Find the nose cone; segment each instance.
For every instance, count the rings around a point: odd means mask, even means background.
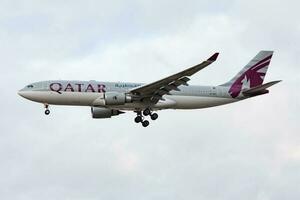
[[[18,94],[19,95],[24,98],[29,100],[37,102],[41,102],[45,101],[45,99],[43,95],[41,95],[41,93],[37,91],[35,91],[25,90],[23,89],[17,92]]]
[[[19,95],[25,98],[25,92],[21,90],[18,91],[18,95]]]
[[[31,91],[26,91],[22,89],[23,90],[18,91],[18,95],[19,95],[24,98],[31,100],[31,99],[33,95]]]

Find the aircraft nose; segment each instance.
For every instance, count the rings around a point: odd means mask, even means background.
[[[18,95],[22,96],[23,98],[24,96],[24,91],[20,90],[18,91]]]
[[[34,91],[21,90],[17,92],[17,94],[26,99],[34,101],[40,101],[41,97],[41,96]]]
[[[20,90],[16,93],[22,97],[27,98],[29,98],[30,94],[28,94],[28,91]]]

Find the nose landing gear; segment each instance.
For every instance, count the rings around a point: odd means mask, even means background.
[[[156,120],[158,118],[158,114],[156,113],[152,113],[152,111],[148,108],[143,111],[136,111],[137,115],[134,120],[137,123],[142,123],[142,126],[145,127],[149,126],[149,124],[150,124],[148,120],[144,120],[145,117],[150,115],[151,120]]]
[[[44,104],[45,110],[45,115],[49,115],[50,114],[49,105],[48,104]]]

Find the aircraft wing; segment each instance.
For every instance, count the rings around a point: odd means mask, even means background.
[[[178,87],[181,85],[188,85],[187,83],[190,79],[187,77],[191,76],[206,67],[214,62],[217,58],[219,54],[220,53],[214,53],[210,58],[195,66],[189,68],[180,72],[162,79],[145,85],[140,86],[129,91],[131,93],[142,98],[149,98],[153,101],[157,101],[162,98],[163,95],[168,94],[169,94],[170,91],[174,90],[179,91]]]

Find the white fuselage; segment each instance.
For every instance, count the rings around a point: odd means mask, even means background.
[[[215,53],[206,60],[194,66],[159,80],[146,84],[136,83],[118,82],[81,81],[55,80],[38,82],[28,85],[18,92],[19,95],[30,100],[44,104],[46,116],[50,114],[49,105],[63,105],[86,106],[91,107],[92,118],[98,119],[109,118],[125,113],[124,111],[133,111],[137,114],[134,120],[137,123],[141,123],[143,127],[147,127],[149,124],[147,117],[155,121],[158,117],[157,110],[170,109],[198,109],[212,107],[232,103],[248,98],[268,93],[267,88],[279,82],[275,81],[263,84],[263,81],[272,57],[274,51],[261,51],[235,76],[230,81],[218,86],[189,86],[188,82],[191,76],[208,66],[217,60],[219,53]]]
[[[107,92],[114,92],[125,93],[135,87],[142,85],[143,84],[131,83],[125,83],[101,82],[91,81],[87,82],[79,81],[44,81],[42,82],[38,82],[27,86],[23,89],[19,91],[20,95],[27,99],[45,104],[62,105],[90,106],[105,107],[121,110],[131,110],[142,109],[150,107],[154,110],[169,109],[198,109],[222,105],[235,102],[244,99],[243,97],[233,98],[228,93],[229,88],[220,86],[183,86],[179,87],[180,91],[176,91],[172,92],[168,95],[164,95],[162,100],[160,100],[155,104],[151,104],[140,101],[134,101],[126,103],[122,105],[103,105],[98,103],[98,100],[102,100]]]

